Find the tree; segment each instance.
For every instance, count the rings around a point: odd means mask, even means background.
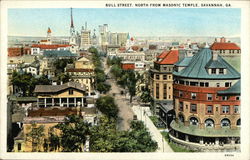
[[[130,96],[130,104],[132,101],[133,96],[135,96],[136,92],[136,83],[137,81],[134,71],[130,71],[126,73],[128,74],[128,75],[127,84],[126,82],[127,86]]]
[[[80,117],[75,115],[71,115],[67,117],[66,117],[64,123],[59,123],[54,127],[60,130],[61,130],[60,139],[60,146],[64,149],[61,151],[68,152],[82,152],[87,138],[85,137],[90,134],[89,129],[90,125],[86,122]]]
[[[123,74],[123,72],[120,66],[116,64],[112,66],[110,71],[114,76],[116,79],[120,78]]]
[[[57,77],[57,74],[64,73],[64,69],[67,65],[68,64],[72,64],[74,60],[72,59],[57,59],[53,64],[55,67],[57,71],[56,74]]]
[[[104,93],[104,94],[108,92],[110,90],[111,86],[109,84],[101,82],[99,82],[96,87],[96,88],[100,93]]]
[[[148,87],[147,87],[142,90],[142,94],[141,94],[140,98],[143,103],[148,103],[153,101],[153,99],[150,93],[150,91]]]
[[[32,152],[42,151],[39,149],[41,149],[42,143],[44,139],[45,134],[44,133],[44,127],[43,125],[37,126],[34,122],[29,128],[28,126],[28,130],[30,130],[26,135],[26,140],[30,142],[31,142],[32,146]]]
[[[70,81],[71,77],[67,72],[67,74],[63,73],[59,73],[57,77],[58,77],[58,78],[57,82],[60,83],[61,82],[66,83]]]
[[[114,98],[110,96],[105,96],[98,98],[96,102],[96,107],[104,114],[109,118],[114,118],[115,120],[117,119],[119,110],[117,106],[114,101]]]

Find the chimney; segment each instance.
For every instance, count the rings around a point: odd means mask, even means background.
[[[220,40],[220,43],[225,43],[226,41],[226,40],[223,36]]]
[[[212,53],[212,60],[214,61],[218,60],[218,51],[217,50],[213,50]]]

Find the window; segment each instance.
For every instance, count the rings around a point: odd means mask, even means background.
[[[205,127],[208,128],[213,128],[214,126],[214,121],[212,119],[209,119],[205,120]]]
[[[159,80],[159,75],[156,75],[156,79]]]
[[[219,74],[224,74],[224,69],[222,68],[219,69]]]
[[[236,100],[240,100],[240,96],[236,96]]]
[[[198,82],[190,82],[190,86],[198,86]]]
[[[200,82],[200,86],[203,87],[205,86],[204,82]]]
[[[183,111],[183,102],[180,102],[179,105],[179,111]]]
[[[189,81],[184,82],[187,84],[185,85],[189,85]]]
[[[211,101],[212,99],[212,94],[207,94],[207,100]]]
[[[69,91],[69,95],[73,95],[73,90],[71,88]]]
[[[222,100],[226,101],[227,99],[228,101],[228,96],[222,96]]]
[[[171,76],[167,76],[169,77],[170,80],[171,78]]]
[[[167,75],[163,75],[163,80],[167,80]]]
[[[182,80],[180,80],[179,83],[184,85],[184,81]]]
[[[231,82],[225,82],[225,87],[231,87]]]
[[[222,113],[225,114],[229,114],[229,108],[230,110],[229,106],[222,106]]]
[[[213,110],[213,106],[209,105],[207,107],[207,114],[212,114]]]
[[[197,105],[195,104],[191,104],[191,111],[189,112],[196,113],[197,111]]]
[[[156,98],[159,99],[159,84],[157,82],[156,87]]]
[[[234,113],[240,113],[240,109],[238,105],[235,105],[234,108]]]
[[[226,118],[225,118],[221,120],[221,126],[222,128],[226,128],[230,127],[230,121]]]
[[[216,74],[216,69],[214,68],[212,68],[212,72],[210,73],[215,74]]]
[[[198,125],[198,119],[194,117],[191,117],[190,120],[190,125]]]
[[[183,95],[183,91],[179,91],[179,97],[182,97]]]
[[[216,86],[219,87],[220,87],[220,83],[216,83]]]
[[[196,93],[191,93],[191,99],[196,99]]]
[[[21,149],[21,143],[18,143],[18,151],[22,150]]]
[[[209,87],[209,83],[207,81],[205,84],[205,87]]]
[[[241,119],[238,119],[236,123],[237,127],[240,127],[241,123]]]

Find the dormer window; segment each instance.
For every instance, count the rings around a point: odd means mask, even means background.
[[[224,69],[222,68],[219,69],[219,74],[224,74]]]
[[[216,68],[212,68],[212,69],[211,73],[214,74],[216,74]]]

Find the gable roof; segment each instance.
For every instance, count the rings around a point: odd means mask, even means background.
[[[211,47],[211,50],[240,50],[240,46],[239,48],[235,43],[231,43],[227,42],[225,43],[219,42],[215,42],[211,45],[210,49]]]
[[[204,48],[195,55],[193,57],[188,66],[184,69],[178,72],[173,72],[174,75],[177,76],[189,78],[206,79],[239,79],[240,77],[240,73],[239,73],[229,64],[219,55],[218,54],[218,59],[217,59],[220,64],[224,66],[227,70],[226,74],[208,74],[206,67],[208,63],[211,63],[212,55],[212,51],[208,48]]]
[[[87,90],[86,89],[85,85],[81,85],[80,83],[74,82],[70,82],[66,83],[62,85],[36,85],[34,92],[37,93],[54,93],[70,88],[74,88],[78,90],[83,91],[83,92]]]
[[[167,52],[164,51],[161,55],[160,55],[156,58],[160,59],[154,63],[163,64],[173,64],[177,62],[178,60],[179,55],[179,51],[177,50],[171,50]],[[162,57],[164,58],[161,58]]]

